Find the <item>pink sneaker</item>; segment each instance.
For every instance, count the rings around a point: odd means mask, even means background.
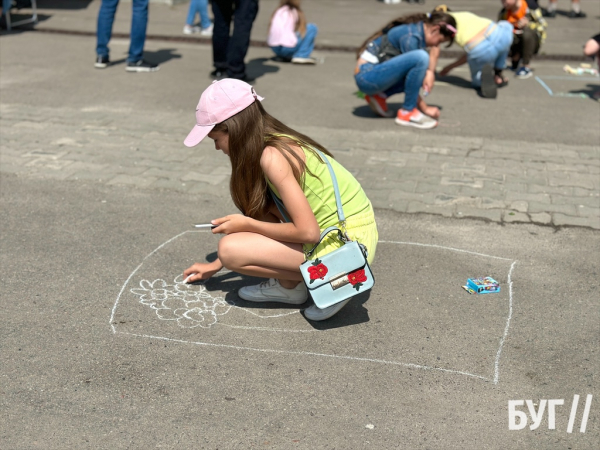
[[[394,116],[394,112],[389,110],[386,101],[386,96],[382,93],[379,94],[365,95],[365,99],[368,103],[372,111],[381,117],[389,118]]]

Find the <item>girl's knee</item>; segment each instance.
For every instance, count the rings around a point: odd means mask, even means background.
[[[313,23],[309,23],[306,25],[307,31],[310,30],[310,31],[315,33],[315,35],[318,31],[318,27]]]
[[[233,235],[227,235],[219,240],[217,252],[219,259],[224,266],[225,267],[230,270],[234,270],[236,256],[239,252],[239,240]]]
[[[423,65],[428,66],[430,57],[428,52],[424,50],[420,49],[418,50],[414,50],[415,54],[415,58],[418,65]]]

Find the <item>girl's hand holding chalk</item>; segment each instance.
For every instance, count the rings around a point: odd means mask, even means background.
[[[210,223],[207,223],[203,224],[194,224],[195,228],[206,229],[206,228],[213,229],[217,227],[217,225],[214,225]]]

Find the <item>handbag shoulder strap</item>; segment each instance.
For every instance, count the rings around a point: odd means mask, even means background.
[[[332,181],[335,195],[338,217],[343,226],[345,226],[345,215],[344,215],[342,203],[336,176],[332,167],[326,155],[317,149],[314,149],[320,157],[327,165]]]
[[[327,165],[332,181],[335,196],[338,218],[344,229],[345,227],[345,215],[344,215],[342,203],[336,176],[332,167],[326,155],[317,149],[313,149]],[[268,186],[268,190],[285,222],[289,222],[291,221],[282,200],[274,193],[270,186]]]

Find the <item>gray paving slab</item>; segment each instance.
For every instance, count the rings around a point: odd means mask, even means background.
[[[282,73],[265,73],[257,79],[256,89],[268,99],[264,103],[273,114],[330,148],[372,193],[376,206],[401,211],[474,217],[501,222],[514,219],[510,212],[526,214],[560,213],[558,226],[572,225],[599,228],[600,186],[600,129],[600,110],[597,103],[580,98],[557,98],[548,96],[534,80],[514,80],[495,103],[486,102],[452,85],[439,84],[431,95],[444,109],[439,128],[429,132],[403,129],[384,119],[376,119],[355,93],[351,77],[341,80],[338,75],[351,60],[350,54],[332,53],[317,68],[294,67],[268,62],[268,49],[251,49],[249,59],[278,68]],[[187,77],[187,73],[209,72],[211,55],[206,48],[178,42],[175,52],[183,57],[167,61],[157,74],[131,75],[117,66],[101,71],[82,63],[94,39],[54,35],[40,40],[40,35],[28,33],[4,37],[1,43],[3,56],[1,63],[3,92],[0,117],[3,171],[60,179],[97,179],[112,184],[129,184],[139,187],[212,192],[227,198],[229,167],[226,157],[210,150],[208,142],[193,150],[182,147],[181,140],[193,123],[193,107],[208,78]],[[561,71],[561,63],[547,62],[537,69],[540,76]],[[57,57],[50,50],[57,44],[68,50]],[[149,51],[161,52],[162,43],[148,43]],[[127,42],[116,39],[112,46],[123,51]],[[43,75],[31,77],[43,60]],[[294,88],[288,87],[287,77],[296,77]],[[522,107],[520,114],[513,114],[516,103]],[[581,83],[575,76],[571,82],[574,87]]]

